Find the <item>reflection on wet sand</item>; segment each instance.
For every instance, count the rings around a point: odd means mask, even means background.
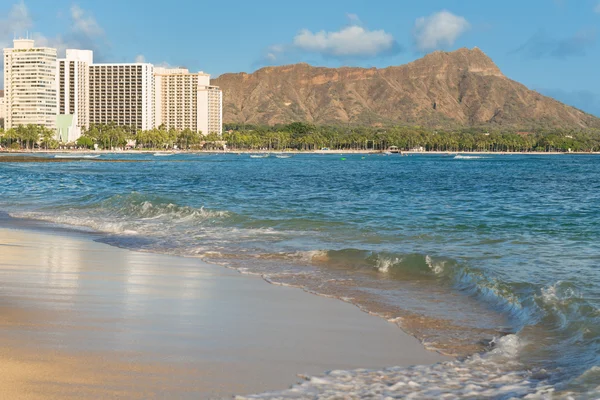
[[[170,393],[167,397],[188,398],[217,397],[285,388],[294,382],[298,373],[317,374],[329,369],[371,367],[434,362],[443,359],[439,355],[425,351],[418,342],[384,320],[362,313],[355,307],[336,300],[317,297],[295,289],[277,287],[223,268],[207,265],[198,260],[127,251],[92,241],[76,233],[51,233],[0,228],[0,347],[6,349],[0,355],[0,362],[11,370],[1,380],[19,394],[19,388],[28,387],[29,398],[107,397],[147,398],[149,393]]]

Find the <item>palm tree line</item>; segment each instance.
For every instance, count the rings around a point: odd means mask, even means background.
[[[57,141],[53,130],[37,125],[20,126],[4,131],[0,129],[0,147],[16,149],[54,149],[60,147],[96,148],[109,150],[128,147],[140,149],[214,149],[283,151],[290,150],[310,151],[326,148],[333,150],[386,150],[393,146],[403,151],[419,149],[427,151],[466,152],[486,151],[497,152],[593,152],[600,151],[600,129],[560,129],[538,128],[523,132],[516,129],[483,128],[433,129],[415,126],[396,126],[385,128],[329,126],[319,126],[297,122],[292,124],[269,126],[257,126],[237,124],[224,124],[225,132],[221,135],[214,133],[207,135],[187,129],[179,130],[162,126],[148,130],[137,130],[112,124],[90,126],[75,143],[65,144]]]
[[[268,126],[251,126],[239,124],[226,124],[222,138],[230,149],[261,149],[278,151],[288,149],[311,151],[326,148],[333,150],[386,150],[393,146],[404,151],[419,149],[425,151],[466,152],[486,151],[495,152],[587,152],[600,151],[600,129],[573,130],[540,128],[528,131],[522,131],[515,129],[484,128],[463,128],[447,130],[410,126],[397,126],[384,128],[327,126],[318,126],[302,123],[293,123],[288,125]]]

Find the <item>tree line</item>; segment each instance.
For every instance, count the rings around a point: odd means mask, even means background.
[[[537,128],[525,132],[509,128],[502,129],[492,127],[486,128],[432,129],[415,126],[396,126],[384,128],[329,126],[318,126],[297,122],[292,124],[271,126],[258,126],[231,124],[224,125],[225,131],[222,135],[215,134],[203,135],[190,129],[178,130],[162,126],[148,130],[137,130],[111,124],[90,126],[75,143],[68,144],[60,143],[55,139],[53,131],[45,127],[33,125],[21,126],[4,131],[0,130],[0,147],[17,149],[51,149],[61,147],[95,148],[111,150],[127,148],[150,149],[211,149],[250,150],[283,151],[287,149],[311,151],[326,148],[333,150],[365,150],[384,151],[394,146],[403,151],[413,150],[459,152],[491,151],[496,152],[593,152],[600,151],[600,129],[559,129]]]
[[[98,125],[92,125],[87,129],[83,131],[81,136],[73,143],[60,143],[56,138],[55,130],[39,125],[25,125],[5,130],[0,129],[0,147],[15,150],[26,149],[46,149],[69,148],[101,149],[108,150],[129,148],[150,149],[200,149],[207,143],[213,143],[222,139],[216,134],[204,136],[199,132],[195,132],[190,129],[179,130],[173,129],[168,129],[164,126],[149,130],[137,130],[114,124],[102,124]]]
[[[147,130],[137,130],[111,124],[106,125],[93,125],[88,129],[83,132],[81,137],[77,140],[76,144],[80,147],[91,148],[97,147],[103,149],[110,149],[131,147],[141,149],[201,149],[206,142],[212,142],[220,140],[220,136],[216,134],[212,134],[204,136],[200,131],[196,132],[188,128],[182,130],[178,130],[173,128],[168,129],[163,125],[153,129]]]
[[[566,152],[570,151],[583,152],[600,151],[600,130],[596,129],[551,129],[539,128],[528,131],[506,128],[462,128],[449,130],[433,129],[415,126],[397,126],[385,128],[328,126],[316,126],[304,123],[293,123],[288,125],[270,126],[253,126],[238,124],[226,124],[222,138],[230,149],[301,150],[314,150],[326,148],[333,150],[386,150],[393,146],[403,151],[418,149],[425,151],[469,152],[481,151],[504,152]]]
[[[6,130],[0,129],[0,147],[14,149],[34,149],[35,147],[49,149],[58,148],[59,144],[55,138],[55,134],[53,130],[40,125],[22,125]]]

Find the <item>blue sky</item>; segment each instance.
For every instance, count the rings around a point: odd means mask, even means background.
[[[269,0],[212,2],[193,0],[178,0],[172,8],[167,3],[137,0],[52,0],[5,0],[0,3],[0,46],[9,46],[14,34],[25,35],[27,31],[42,44],[65,48],[87,48],[95,50],[97,61],[112,62],[143,60],[153,63],[187,67],[194,71],[202,70],[216,76],[226,72],[250,72],[263,66],[307,62],[313,65],[379,67],[404,64],[432,51],[477,46],[490,56],[507,76],[543,93],[600,116],[600,80],[598,76],[600,57],[597,44],[600,25],[600,0],[507,0],[500,2],[473,0],[318,0],[292,2]]]

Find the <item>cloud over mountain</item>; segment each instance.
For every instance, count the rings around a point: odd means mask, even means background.
[[[393,49],[396,43],[392,35],[382,30],[378,30],[370,31],[361,26],[355,25],[346,27],[338,31],[332,32],[321,31],[314,33],[305,29],[299,32],[294,39],[293,44],[296,48],[306,52],[317,53],[325,56],[340,57],[374,57],[380,55]]]
[[[348,25],[336,31],[327,31],[323,30],[314,32],[308,29],[303,29],[299,31],[290,43],[272,45],[266,51],[263,61],[269,64],[278,62],[293,55],[300,57],[304,54],[316,55],[326,58],[349,59],[366,59],[395,54],[403,50],[392,34],[383,30],[371,30],[365,27],[357,14],[347,13]]]
[[[448,11],[444,10],[426,17],[421,17],[416,20],[413,32],[413,36],[416,48],[422,52],[440,49],[451,46],[455,43],[458,37],[470,29],[470,23],[463,17],[455,15]]]

